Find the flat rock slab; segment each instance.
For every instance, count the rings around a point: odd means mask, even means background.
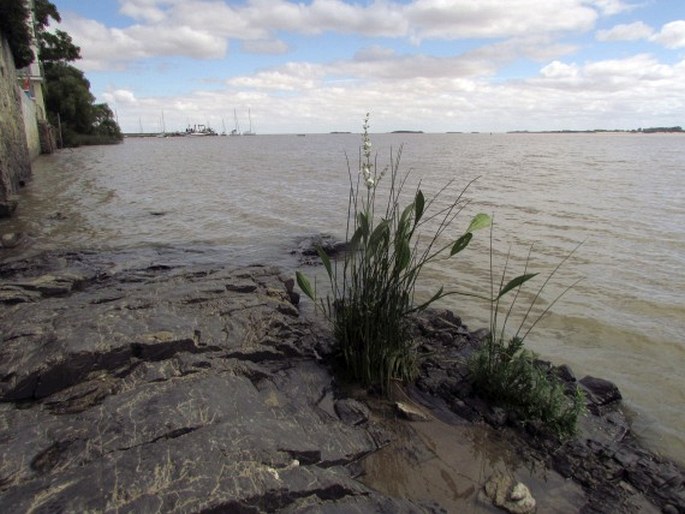
[[[127,266],[118,255],[70,255],[46,259],[39,267],[18,263],[0,268],[1,333],[0,338],[0,512],[424,512],[430,510],[410,502],[382,496],[355,480],[346,466],[383,444],[362,416],[337,415],[333,378],[317,358],[317,337],[299,315],[278,269],[258,266],[236,269],[204,265],[189,267],[152,262]]]

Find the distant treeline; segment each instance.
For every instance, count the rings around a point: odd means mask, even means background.
[[[683,130],[680,126],[677,126],[673,127],[657,127],[641,129],[638,129],[637,132],[649,133],[660,132],[683,132]]]
[[[678,126],[672,127],[659,127],[641,128],[629,130],[613,129],[603,129],[581,130],[567,130],[533,131],[521,130],[508,132],[513,134],[520,133],[547,133],[556,134],[579,133],[682,133],[683,131],[682,127]]]

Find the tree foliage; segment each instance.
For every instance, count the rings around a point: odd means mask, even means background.
[[[74,44],[70,35],[64,31],[57,29],[54,33],[46,32],[40,32],[38,35],[40,60],[44,63],[59,62],[71,62],[80,59],[80,48]]]
[[[49,19],[51,18],[57,22],[61,22],[61,18],[55,5],[48,0],[34,0],[34,13],[36,28],[35,26],[37,32],[42,32],[49,24]]]
[[[115,120],[114,114],[106,103],[94,104],[95,99],[90,90],[90,84],[82,71],[65,62],[54,62],[45,64],[46,96],[45,94],[46,107],[52,124],[61,126],[63,133],[64,145],[71,146],[91,142],[119,141],[123,138],[120,129]],[[81,137],[83,136],[98,136],[96,137]]]
[[[66,63],[52,63],[45,67],[46,94],[45,98],[46,108],[52,117],[59,113],[61,124],[66,128],[77,133],[88,133],[91,127],[93,119],[93,103],[95,99],[90,90],[90,84],[82,71]],[[58,120],[53,119],[53,125]]]
[[[26,4],[23,0],[0,0],[0,31],[7,40],[17,68],[22,68],[29,65],[34,61],[35,57],[30,47],[31,43],[30,20],[30,12]]]

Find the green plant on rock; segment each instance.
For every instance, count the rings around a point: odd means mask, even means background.
[[[496,293],[493,268],[492,229],[491,227],[490,244],[490,298],[486,298],[490,305],[490,316],[489,331],[484,344],[471,360],[470,369],[476,391],[487,400],[506,409],[522,422],[540,422],[553,433],[562,438],[569,437],[575,433],[579,416],[583,412],[585,403],[583,394],[577,387],[569,395],[565,386],[557,376],[540,365],[535,354],[523,347],[527,336],[556,303],[575,283],[565,289],[538,315],[526,326],[533,310],[543,290],[562,265],[574,253],[575,249],[558,264],[540,286],[526,310],[514,335],[508,337],[506,333],[507,324],[513,312],[523,285],[539,274],[528,272],[530,251],[526,260],[524,273],[506,282],[509,259],[508,254]],[[500,322],[500,316],[505,310],[501,304],[504,297],[511,292],[514,296],[504,314],[504,320]]]
[[[369,117],[367,113],[364,122],[358,174],[353,174],[348,160],[348,172],[350,184],[346,225],[346,250],[342,262],[333,262],[323,250],[318,250],[331,286],[331,293],[317,304],[316,292],[307,278],[298,272],[296,276],[299,288],[319,306],[332,323],[335,340],[343,363],[353,379],[363,385],[378,385],[385,391],[392,379],[407,381],[414,379],[417,371],[417,352],[410,333],[410,315],[424,309],[447,293],[442,287],[426,301],[417,305],[415,301],[415,286],[423,267],[436,259],[454,256],[468,246],[474,231],[489,226],[490,218],[484,214],[475,215],[468,227],[458,238],[448,238],[446,232],[466,205],[463,197],[468,185],[452,199],[442,202],[454,181],[449,182],[430,199],[426,199],[419,184],[407,205],[401,206],[402,196],[410,172],[400,175],[401,146],[396,155],[391,152],[389,165],[379,170],[369,136]],[[381,185],[385,186],[385,194],[379,194]],[[419,235],[425,243],[419,246]]]

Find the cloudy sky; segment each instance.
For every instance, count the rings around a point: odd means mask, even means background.
[[[234,109],[244,130],[250,111],[256,133],[359,131],[364,112],[371,111],[374,132],[407,129],[429,132],[636,128],[640,127],[685,125],[685,0],[96,0],[53,0],[62,17],[61,28],[72,35],[84,58],[74,64],[86,72],[93,94],[116,110],[123,131],[160,131],[162,116],[167,130],[182,130],[189,124],[204,123],[218,130],[234,128]]]

